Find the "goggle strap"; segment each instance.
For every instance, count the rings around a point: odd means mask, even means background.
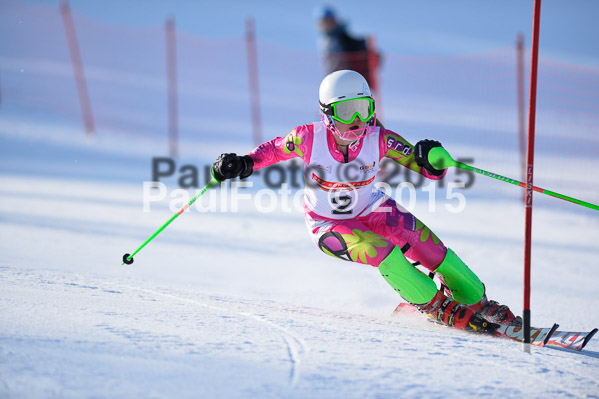
[[[326,115],[330,115],[333,116],[334,111],[332,105],[326,105],[319,101],[321,111]]]

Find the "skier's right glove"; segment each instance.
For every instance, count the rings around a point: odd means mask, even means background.
[[[226,154],[221,154],[217,159],[213,166],[214,175],[219,181],[223,181],[226,179],[230,179],[238,177],[242,178],[246,178],[252,174],[254,163],[252,158],[248,155],[242,156],[238,156],[234,153],[228,153]]]

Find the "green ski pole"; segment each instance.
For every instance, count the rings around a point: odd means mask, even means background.
[[[467,170],[505,182],[525,188],[527,187],[526,183],[513,179],[509,178],[474,167],[461,162],[455,161],[443,147],[436,147],[430,150],[428,157],[430,164],[437,169],[444,169],[448,167],[456,167],[462,169]],[[552,191],[533,186],[532,189],[537,192],[574,203],[595,210],[599,210],[599,206],[594,204],[563,195]]]
[[[203,187],[200,192],[193,197],[190,201],[183,206],[166,222],[157,230],[138,248],[131,254],[127,253],[123,255],[123,261],[122,265],[126,264],[129,265],[133,263],[134,261],[133,257],[161,232],[175,219],[184,212],[200,197],[209,189],[215,185],[221,183],[214,175],[213,169],[211,169],[211,179],[206,186]]]

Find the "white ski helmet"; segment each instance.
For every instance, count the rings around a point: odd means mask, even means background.
[[[326,106],[338,101],[356,98],[367,97],[373,98],[368,84],[365,78],[360,74],[352,70],[339,70],[327,75],[322,81],[319,90],[319,98],[321,109]]]
[[[374,111],[374,101],[368,84],[365,78],[357,72],[352,70],[339,70],[327,75],[322,81],[319,90],[319,100],[320,110],[323,115],[323,122],[338,135],[343,138],[346,138],[336,129],[333,117],[334,112],[332,104],[342,101],[361,98],[366,98],[371,100],[372,112]],[[376,115],[368,121],[367,125],[372,127],[375,123]],[[372,128],[360,134],[359,137],[372,133]]]

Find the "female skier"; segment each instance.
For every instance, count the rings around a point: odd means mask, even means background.
[[[304,199],[305,216],[309,231],[318,247],[326,254],[345,260],[366,264],[376,267],[388,283],[407,301],[442,324],[461,329],[492,334],[502,324],[521,324],[521,319],[515,317],[508,307],[486,299],[484,286],[479,279],[451,249],[447,248],[430,229],[386,194],[374,187],[374,180],[382,158],[387,157],[403,166],[434,180],[442,179],[447,171],[435,169],[428,161],[428,153],[433,148],[442,146],[438,141],[422,140],[414,146],[398,134],[376,123],[375,103],[366,80],[358,73],[349,69],[331,73],[323,79],[318,93],[322,120],[311,124],[298,126],[283,138],[279,137],[262,144],[247,155],[222,154],[214,164],[215,177],[221,181],[237,177],[246,178],[254,171],[281,161],[299,157],[304,161],[305,194]],[[447,289],[439,290],[433,280],[416,268],[406,258],[419,263],[425,268],[439,276]]]

